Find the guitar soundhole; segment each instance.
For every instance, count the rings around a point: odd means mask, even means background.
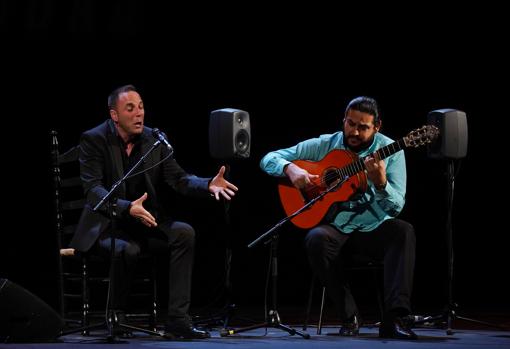
[[[337,182],[339,178],[338,169],[334,167],[329,168],[325,169],[320,178],[320,182],[316,183],[315,184],[304,189],[300,190],[302,197],[305,203],[310,201],[318,196],[328,188],[333,185]]]
[[[333,167],[330,167],[325,170],[322,176],[322,183],[324,184],[326,188],[328,188],[333,185],[337,182],[339,178],[338,169]]]

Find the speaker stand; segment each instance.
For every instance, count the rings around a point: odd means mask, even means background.
[[[447,286],[447,304],[443,313],[441,314],[430,316],[425,316],[424,318],[414,322],[414,324],[431,323],[446,323],[446,335],[453,335],[453,323],[454,319],[459,319],[470,322],[487,326],[505,329],[505,327],[500,325],[495,324],[457,315],[456,310],[458,306],[453,300],[454,257],[453,237],[452,220],[452,215],[454,191],[455,173],[454,159],[448,159],[447,166],[447,206],[446,233],[447,239],[448,261]]]
[[[226,235],[225,260],[224,270],[225,274],[224,288],[225,292],[225,304],[221,310],[210,316],[195,316],[192,321],[195,326],[209,327],[210,328],[220,325],[224,328],[228,327],[231,320],[233,318],[236,307],[232,300],[233,295],[231,277],[232,255],[232,245],[231,241],[233,236],[232,231],[232,226],[230,216],[230,200],[223,200],[223,213]],[[230,178],[230,171],[231,167],[229,163],[226,163],[224,177],[228,181]]]

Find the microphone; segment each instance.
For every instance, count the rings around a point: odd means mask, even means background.
[[[157,128],[153,128],[152,133],[153,137],[160,141],[163,144],[167,147],[170,152],[173,152],[173,148],[168,141],[165,134]]]

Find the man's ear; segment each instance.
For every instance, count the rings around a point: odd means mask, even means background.
[[[380,120],[375,124],[375,128],[376,132],[380,132],[379,131],[382,125],[382,120]]]
[[[116,123],[118,123],[118,113],[113,109],[108,110],[110,111],[110,116],[112,120]]]

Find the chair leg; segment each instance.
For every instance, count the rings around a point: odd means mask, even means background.
[[[323,314],[325,301],[326,291],[326,287],[323,286],[322,289],[321,305],[320,308],[319,320],[317,328],[317,334],[320,335],[322,331],[323,318]]]
[[[88,279],[88,274],[87,265],[84,260],[82,263],[82,322],[80,326],[85,327],[89,325],[89,286],[87,281]],[[83,330],[82,333],[83,336],[89,336],[89,330]]]
[[[310,317],[311,309],[313,297],[313,293],[315,285],[315,276],[312,276],[310,287],[308,301],[305,315],[305,319],[302,330],[303,329],[305,332],[307,329],[308,324]]]
[[[59,301],[60,315],[62,319],[66,319],[67,317],[66,307],[64,293],[65,293],[64,288],[64,280],[63,273],[64,275],[62,256],[59,255],[58,263],[59,275],[58,281],[59,285],[58,284],[59,290]]]
[[[375,284],[376,285],[377,299],[380,315],[380,319],[382,322],[384,311],[384,306],[381,288],[378,277],[378,270],[374,268],[373,272]]]
[[[149,324],[152,331],[157,332],[157,283],[156,278],[157,274],[156,270],[155,261],[153,261],[152,276],[152,281],[153,286],[152,291],[152,312],[149,320]]]

